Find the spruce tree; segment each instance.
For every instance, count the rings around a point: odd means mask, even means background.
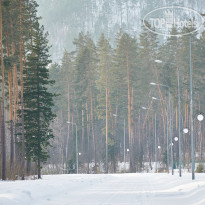
[[[30,52],[27,57],[26,68],[24,71],[24,117],[25,139],[25,151],[27,160],[32,160],[37,163],[38,174],[38,178],[41,178],[41,163],[45,163],[48,157],[48,152],[47,150],[50,145],[50,139],[53,138],[52,130],[49,127],[51,122],[55,116],[52,111],[53,101],[54,94],[48,92],[48,86],[55,82],[49,80],[49,71],[47,66],[50,63],[48,51],[49,51],[47,38],[47,34],[44,34],[44,27],[40,27],[38,23],[36,23],[36,27],[33,34],[32,39],[32,43],[28,45]]]
[[[129,144],[130,152],[130,170],[135,171],[134,161],[134,149],[133,151],[134,145],[134,122],[133,118],[134,114],[134,95],[136,88],[136,84],[138,80],[138,76],[136,75],[138,71],[138,67],[136,63],[137,55],[137,46],[136,39],[132,37],[128,34],[126,33],[122,33],[121,35],[120,33],[117,41],[116,56],[115,60],[116,62],[117,69],[115,72],[120,74],[118,78],[119,84],[119,88],[120,86],[119,92],[121,92],[121,96],[125,97],[127,94],[127,107],[128,115],[127,113],[128,123]]]

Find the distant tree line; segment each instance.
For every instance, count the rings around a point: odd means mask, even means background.
[[[48,163],[63,167],[59,172],[75,169],[76,155],[75,150],[76,144],[75,122],[77,125],[78,149],[81,154],[79,160],[82,171],[88,173],[92,171],[89,164],[92,163],[94,172],[100,171],[96,168],[104,163],[104,169],[106,173],[106,144],[108,144],[108,152],[109,172],[118,172],[118,162],[124,162],[124,129],[123,122],[126,121],[126,137],[125,141],[126,153],[126,161],[130,163],[129,171],[133,172],[145,170],[145,162],[150,163],[150,170],[155,159],[154,134],[154,112],[140,109],[144,106],[157,111],[157,145],[161,148],[158,152],[158,160],[166,167],[167,142],[166,137],[167,109],[168,89],[158,86],[151,86],[150,82],[167,85],[170,89],[171,97],[174,160],[176,167],[178,160],[178,145],[173,138],[178,136],[177,66],[180,72],[181,118],[182,128],[190,128],[189,73],[189,36],[169,37],[163,43],[157,35],[142,27],[141,33],[137,38],[121,30],[116,35],[114,46],[103,33],[96,44],[90,35],[81,33],[73,42],[75,50],[71,52],[65,50],[60,64],[54,63],[50,68],[51,79],[56,80],[56,85],[49,87],[50,91],[61,95],[54,98],[56,119],[52,125],[56,138],[53,143],[54,149],[50,149],[51,158]],[[204,161],[204,152],[205,144],[203,122],[199,123],[196,118],[197,113],[203,113],[205,98],[204,88],[205,72],[205,32],[192,34],[192,46],[194,110],[194,128],[196,161]],[[181,129],[182,141],[182,155],[183,167],[188,167],[191,159],[190,145],[191,147],[190,135],[184,135]],[[173,27],[171,34],[181,33]],[[151,96],[161,99],[161,101],[154,101]],[[159,60],[163,62],[158,64]]]

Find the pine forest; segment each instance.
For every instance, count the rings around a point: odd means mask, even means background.
[[[142,23],[142,18],[137,25],[138,33],[121,26],[114,28],[111,36],[104,30],[96,30],[98,35],[83,30],[73,33],[73,39],[68,35],[60,49],[61,55],[57,61],[55,50],[49,38],[49,34],[44,27],[38,12],[38,3],[34,0],[0,0],[0,48],[1,52],[0,89],[0,175],[2,180],[8,180],[25,179],[33,174],[40,178],[42,174],[82,174],[154,172],[165,172],[169,169],[186,169],[191,170],[191,163],[194,157],[196,163],[205,163],[205,122],[198,119],[205,114],[205,31],[193,29],[192,35],[182,35],[186,28],[179,29],[173,25],[170,31],[171,35],[163,37],[147,29],[151,27],[149,22]],[[72,41],[72,45],[68,42]]]

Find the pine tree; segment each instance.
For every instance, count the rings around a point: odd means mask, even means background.
[[[27,160],[32,160],[37,162],[38,178],[41,178],[41,164],[47,161],[48,155],[48,146],[50,146],[50,139],[53,138],[52,130],[49,127],[50,123],[54,118],[55,116],[52,111],[53,101],[53,94],[48,92],[48,85],[49,85],[55,82],[49,80],[49,71],[47,67],[50,62],[49,57],[48,51],[49,51],[47,38],[47,34],[44,36],[44,28],[39,26],[39,25],[36,21],[36,27],[33,34],[32,39],[32,43],[28,45],[30,52],[27,57],[26,68],[24,71],[24,107],[25,129],[25,152]]]
[[[96,101],[95,96],[97,95],[96,84],[95,80],[96,80],[97,73],[96,69],[97,65],[97,52],[96,47],[93,41],[90,37],[91,36],[87,36],[86,39],[86,45],[90,53],[90,58],[89,69],[87,75],[89,82],[89,94],[90,100],[89,98],[87,104],[86,102],[87,107],[86,111],[88,116],[90,115],[90,120],[87,116],[87,131],[88,137],[87,135],[88,143],[87,153],[88,167],[89,165],[90,148],[89,139],[89,133],[90,127],[89,129],[89,124],[91,124],[91,129],[90,133],[92,133],[93,146],[94,158],[95,168],[94,170],[96,174],[96,168],[97,164],[96,159],[96,141],[95,130],[94,125],[96,121],[95,109]],[[88,107],[90,107],[89,111],[88,108]]]
[[[134,111],[134,91],[136,82],[138,79],[137,74],[136,76],[137,70],[137,66],[136,62],[137,56],[137,46],[136,39],[132,37],[128,34],[126,33],[122,33],[120,37],[117,41],[116,56],[116,64],[118,69],[121,76],[119,76],[120,82],[121,92],[123,91],[122,95],[123,97],[127,94],[127,104],[128,116],[127,114],[128,120],[128,128],[129,138],[130,158],[130,168],[133,172],[134,170],[134,155],[133,151],[134,143],[134,125],[133,121]]]
[[[85,124],[84,120],[85,116],[84,114],[86,109],[86,102],[88,101],[89,93],[89,81],[87,73],[89,72],[90,54],[89,50],[86,46],[81,44],[77,53],[75,60],[74,71],[74,93],[76,108],[76,113],[75,111],[76,117],[76,121],[78,125],[78,132],[80,133],[79,136],[81,136],[80,142],[81,146],[81,151],[84,152],[85,134]],[[84,37],[83,35],[83,40],[85,40]]]
[[[105,38],[104,34],[102,34],[99,40],[98,45],[98,51],[99,59],[98,72],[99,74],[97,82],[97,87],[100,92],[99,93],[97,98],[98,98],[97,114],[99,119],[101,119],[105,120],[106,125],[104,129],[103,130],[105,129],[105,140],[106,150],[105,148],[106,173],[108,173],[108,167],[109,161],[108,156],[109,150],[114,144],[113,140],[111,138],[111,134],[112,132],[110,128],[109,119],[110,114],[111,112],[112,113],[110,103],[110,97],[112,86],[111,87],[112,81],[112,66],[113,68],[112,50],[108,40]],[[114,116],[111,114],[111,118]]]

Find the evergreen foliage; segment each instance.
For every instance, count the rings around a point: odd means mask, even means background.
[[[50,141],[53,137],[52,131],[50,128],[50,124],[53,120],[55,116],[52,111],[53,104],[53,94],[48,91],[48,86],[53,84],[54,81],[49,80],[49,71],[47,67],[50,62],[49,58],[47,41],[47,37],[44,33],[44,28],[39,26],[37,22],[36,28],[32,37],[32,44],[28,45],[30,52],[27,56],[26,68],[24,71],[24,118],[25,122],[24,123],[26,147],[26,156],[28,160],[32,160],[38,164],[38,176],[40,179],[40,175],[41,163],[46,163],[48,156],[48,146],[50,146]]]

